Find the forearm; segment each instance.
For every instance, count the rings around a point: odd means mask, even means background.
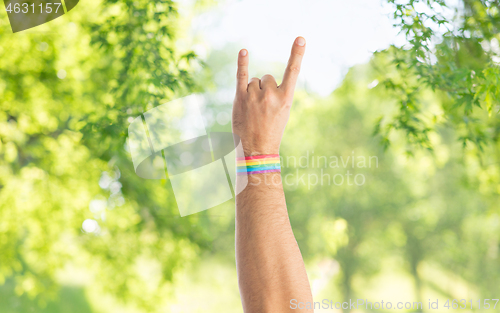
[[[309,284],[301,254],[290,225],[281,179],[280,173],[248,175],[248,186],[236,197],[236,258],[240,291],[245,312],[290,312],[290,299],[296,299],[301,302],[312,301]]]
[[[288,64],[284,74],[282,84],[278,86],[275,79],[270,75],[264,75],[262,79],[252,78],[248,83],[248,70],[249,58],[246,50],[241,50],[238,56],[237,89],[233,106],[232,126],[234,134],[241,139],[243,151],[237,159],[238,175],[237,183],[236,212],[236,259],[240,292],[245,313],[288,312],[294,310],[290,307],[292,298],[302,302],[313,302],[308,280],[301,254],[290,225],[281,179],[278,154],[282,136],[290,113],[296,82],[305,48],[305,39],[299,36],[294,42]]]

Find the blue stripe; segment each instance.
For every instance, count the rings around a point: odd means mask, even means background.
[[[238,167],[237,170],[238,173],[243,172],[249,172],[266,170],[275,169],[281,169],[280,165],[278,164],[272,164],[274,165],[269,165],[263,166],[256,168],[250,168],[242,167]]]

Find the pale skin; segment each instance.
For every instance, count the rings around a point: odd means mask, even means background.
[[[239,286],[244,313],[312,312],[312,310],[291,309],[290,300],[295,299],[299,302],[312,302],[312,295],[304,263],[290,224],[280,173],[248,174],[248,185],[236,198],[236,260]],[[249,55],[247,50],[240,50],[238,57],[237,88],[233,108],[233,117],[232,121],[233,133],[237,134],[241,139],[245,156],[278,154],[282,136],[290,114],[296,84],[305,50],[305,38],[299,37],[294,41],[289,61],[284,74],[282,85],[278,85],[272,75],[265,75],[261,79],[255,78],[248,80]]]

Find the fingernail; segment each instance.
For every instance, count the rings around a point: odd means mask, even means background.
[[[247,54],[247,50],[244,49],[240,51],[240,55],[242,56],[246,56]]]
[[[296,41],[296,43],[300,46],[304,46],[305,44],[305,39],[302,37],[298,37]]]

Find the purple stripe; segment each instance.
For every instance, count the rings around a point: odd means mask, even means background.
[[[237,175],[242,175],[255,174],[266,173],[275,172],[279,172],[282,170],[278,169],[272,169],[268,170],[255,171],[247,172],[238,172]]]

